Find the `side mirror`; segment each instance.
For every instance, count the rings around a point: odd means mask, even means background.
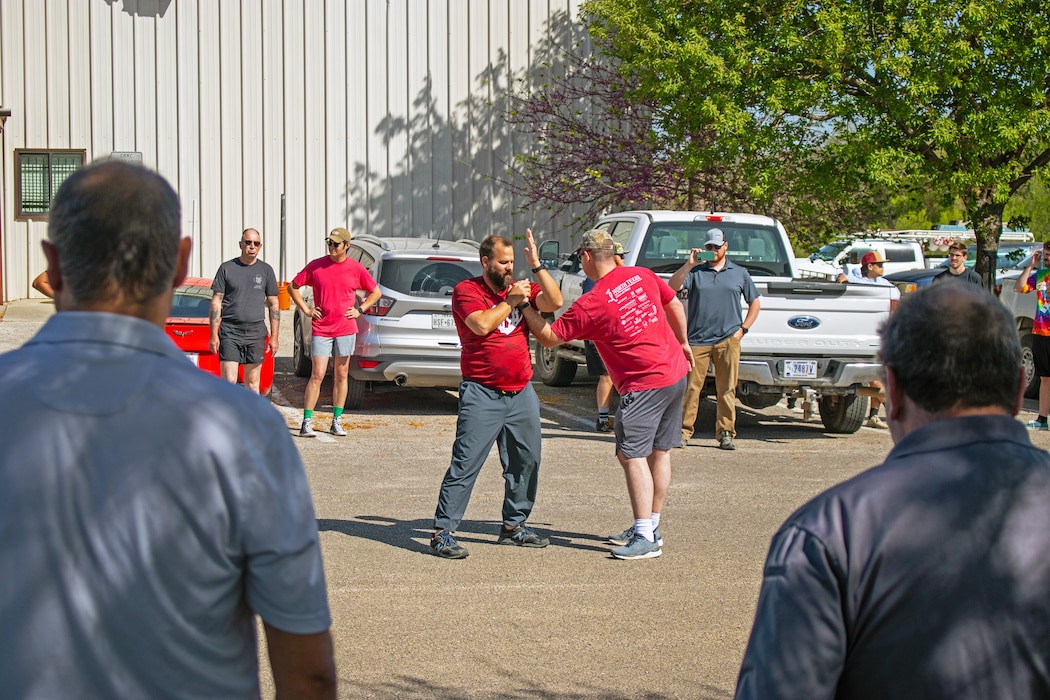
[[[541,244],[539,251],[540,262],[544,265],[551,269],[557,269],[561,263],[560,256],[560,243],[556,240],[548,240]]]

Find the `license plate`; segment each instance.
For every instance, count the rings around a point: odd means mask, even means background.
[[[784,360],[782,376],[786,378],[816,378],[817,374],[817,361],[813,360]]]
[[[454,329],[455,327],[452,314],[433,314],[431,317],[432,329]]]
[[[191,353],[187,352],[189,353],[185,353],[187,358],[196,366],[199,366],[199,353]]]

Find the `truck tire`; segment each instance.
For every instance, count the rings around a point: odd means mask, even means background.
[[[301,322],[296,314],[293,318],[293,350],[292,357],[294,374],[299,377],[309,377],[312,369],[312,360],[310,354],[309,349],[304,347],[302,335]]]
[[[1032,349],[1033,341],[1033,334],[1027,333],[1020,338],[1020,342],[1022,347],[1022,364],[1025,375],[1026,387],[1024,393],[1025,398],[1034,399],[1038,397],[1041,380],[1036,374],[1034,366],[1034,358]]]
[[[569,386],[575,378],[578,366],[575,361],[567,360],[558,356],[557,348],[546,348],[537,344],[535,355],[535,374],[543,383],[549,386],[560,387]]]
[[[344,403],[344,410],[354,410],[358,409],[362,406],[366,383],[365,381],[357,380],[352,376],[348,376],[348,389],[346,399]]]
[[[783,396],[780,394],[768,393],[746,394],[739,394],[738,392],[737,397],[743,405],[756,410],[764,409],[776,405]]]
[[[868,397],[856,395],[830,395],[821,398],[819,404],[820,415],[824,427],[831,433],[851,434],[857,432],[867,417],[869,406],[869,401]]]

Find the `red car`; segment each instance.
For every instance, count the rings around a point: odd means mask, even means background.
[[[221,376],[218,354],[211,352],[209,348],[210,331],[208,318],[213,292],[211,288],[212,280],[205,278],[188,278],[175,290],[172,310],[166,322],[165,331],[175,343],[199,368],[216,376]],[[260,393],[264,396],[269,396],[272,388],[274,372],[274,358],[267,344],[264,361],[261,366]],[[243,384],[243,367],[238,367],[238,381]]]

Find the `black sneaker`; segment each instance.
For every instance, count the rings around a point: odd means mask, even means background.
[[[723,450],[735,450],[736,448],[732,435],[727,431],[723,431],[719,443],[719,448]]]
[[[540,548],[547,547],[551,541],[547,538],[541,538],[534,530],[526,526],[522,525],[511,529],[502,526],[497,544],[507,544],[525,547]]]
[[[450,559],[462,559],[467,557],[469,553],[467,549],[459,544],[448,530],[441,530],[433,535],[430,542],[430,547],[437,556]]]
[[[602,433],[610,433],[614,431],[614,425],[612,417],[604,419],[606,420],[598,419],[596,422],[595,431]]]

